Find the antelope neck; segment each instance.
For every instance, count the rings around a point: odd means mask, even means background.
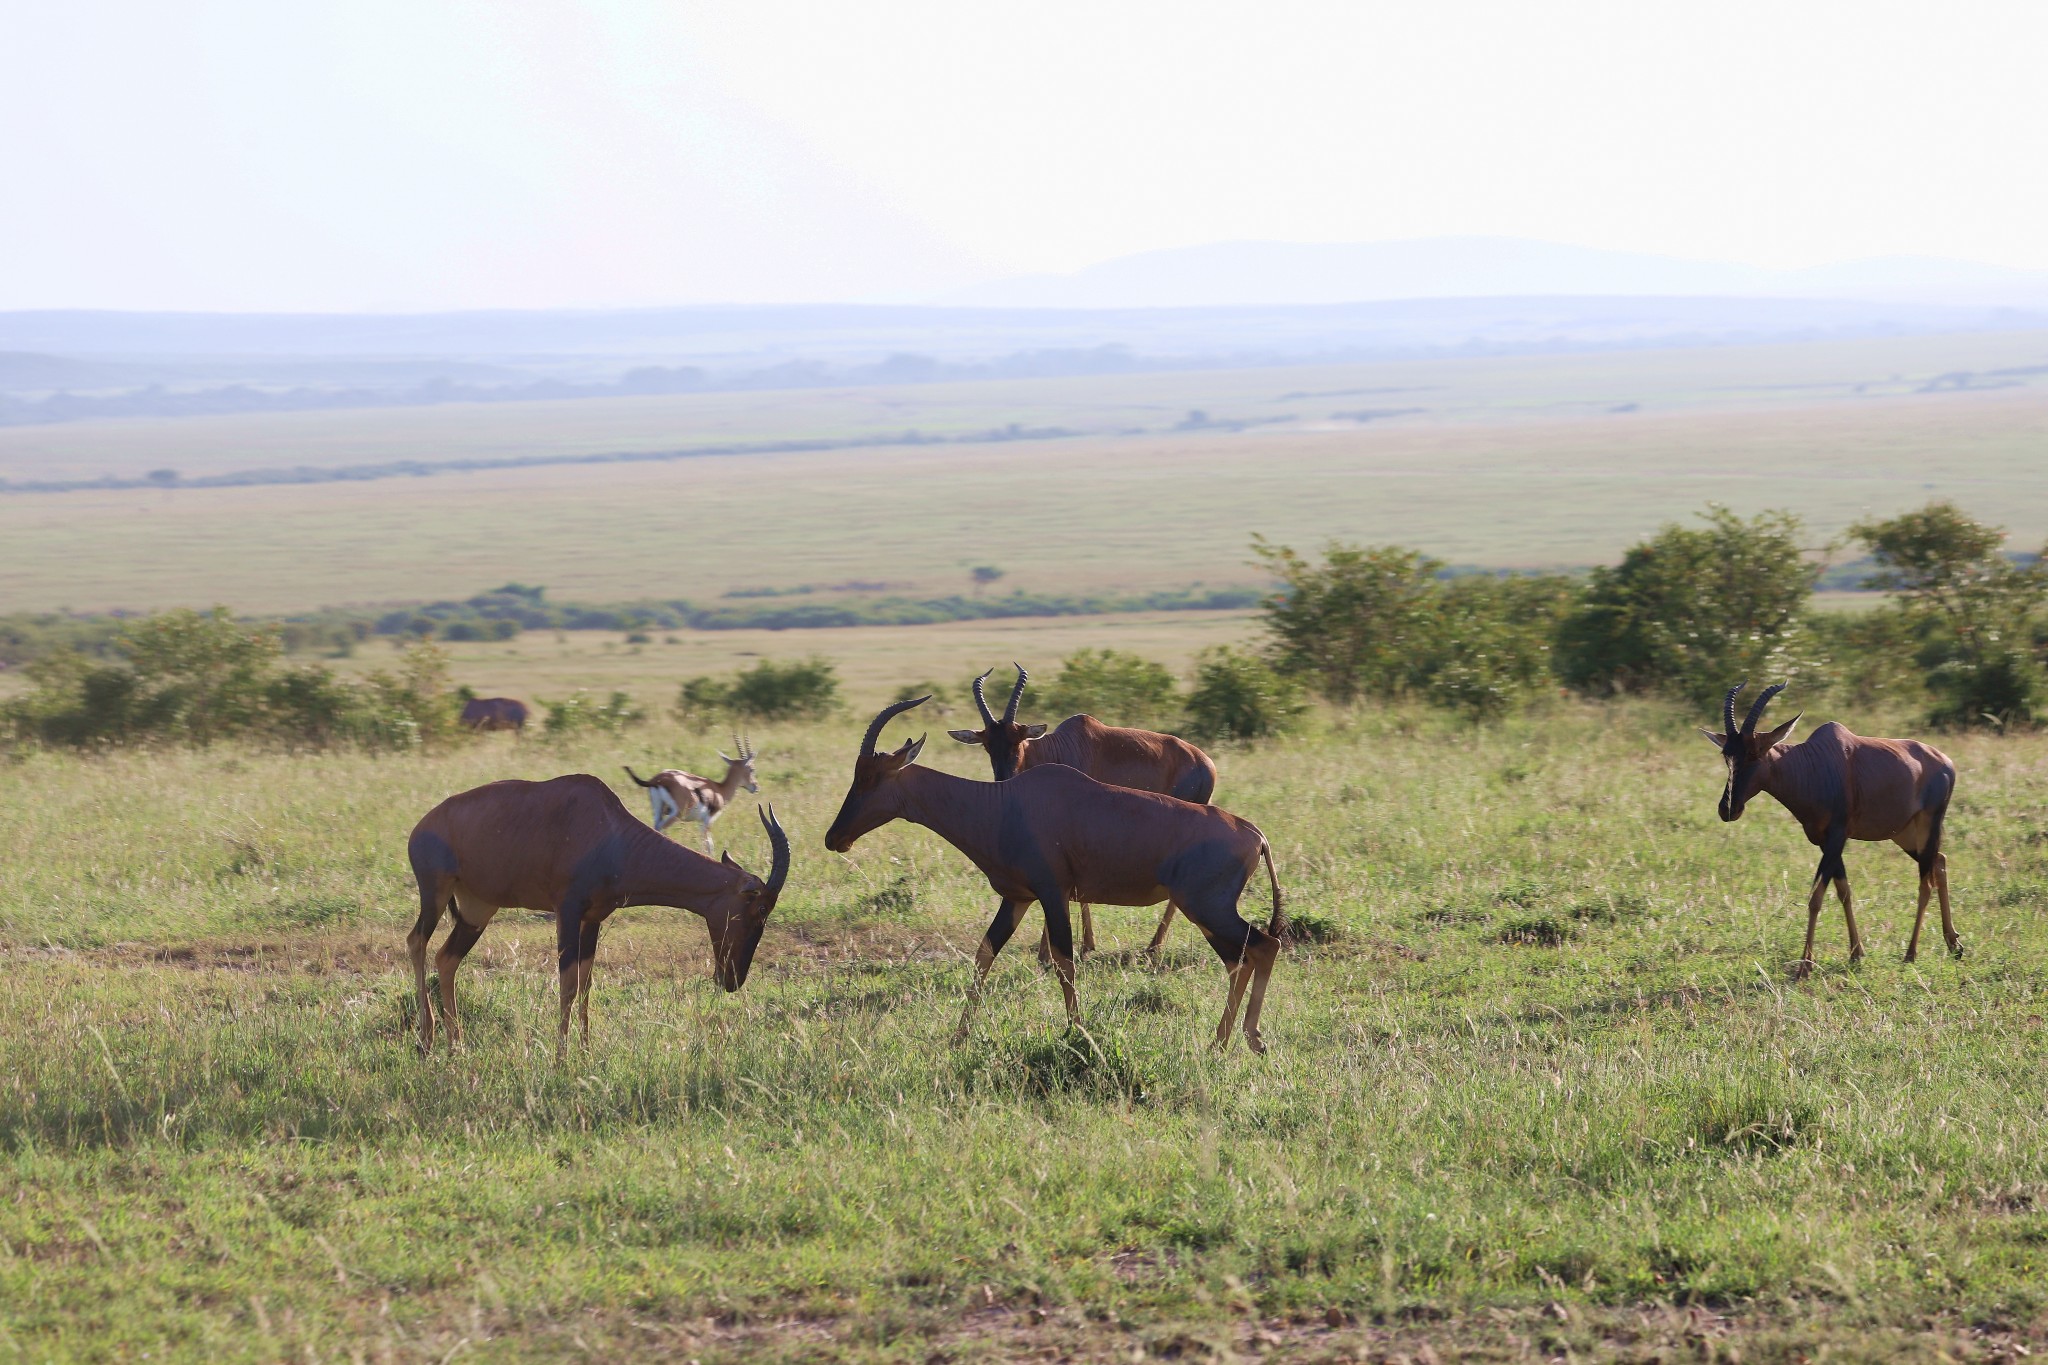
[[[737,875],[723,864],[704,857],[664,837],[645,830],[652,838],[635,837],[623,860],[617,887],[625,904],[669,906],[701,913],[701,903],[733,886]]]
[[[999,784],[973,781],[913,764],[900,772],[893,784],[897,817],[931,830],[964,851],[984,841],[981,836],[995,827],[995,812],[1000,796]]]

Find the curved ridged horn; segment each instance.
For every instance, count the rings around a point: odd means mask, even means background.
[[[983,686],[985,679],[994,672],[992,667],[973,681],[972,686],[973,697],[984,723],[984,727],[993,727],[997,722],[986,701]]]
[[[1017,709],[1028,680],[1028,675],[1021,665],[1013,662],[1013,666],[1016,670],[1017,676],[1003,719],[1005,723],[1014,722]]]
[[[1724,699],[1724,736],[1728,739],[1733,739],[1738,732],[1734,716],[1734,702],[1736,698],[1746,686],[1746,679],[1729,690]]]
[[[929,700],[930,694],[894,703],[884,708],[872,721],[863,739],[860,751],[861,757],[870,756],[875,752],[875,745],[887,723],[897,715],[914,708]]]
[[[1769,702],[1786,688],[1786,684],[1780,683],[1767,687],[1752,704],[1743,723],[1741,734],[1746,737],[1753,735],[1756,726]]]
[[[771,902],[778,895],[786,880],[791,862],[791,846],[787,835],[775,816],[771,803],[758,811],[771,844],[772,852],[771,866],[766,886]]]

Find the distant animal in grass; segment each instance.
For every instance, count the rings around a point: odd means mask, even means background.
[[[624,770],[633,781],[648,791],[654,828],[660,832],[679,819],[698,821],[707,853],[713,848],[710,827],[740,789],[758,794],[755,766],[756,754],[747,738],[733,737],[740,756],[717,755],[728,765],[724,777],[717,782],[679,769],[663,770],[651,778],[641,778],[628,766]]]
[[[523,731],[530,716],[529,708],[523,703],[512,698],[494,697],[490,698],[473,698],[465,703],[460,718],[462,724],[475,731]]]
[[[1921,741],[1861,738],[1834,721],[1821,725],[1801,744],[1786,743],[1800,716],[1760,735],[1755,730],[1769,703],[1786,685],[1774,684],[1757,696],[1738,730],[1733,705],[1746,684],[1737,684],[1724,697],[1724,730],[1701,732],[1724,754],[1728,775],[1718,812],[1725,823],[1739,819],[1748,801],[1761,791],[1772,795],[1799,821],[1809,841],[1822,850],[1809,898],[1806,940],[1792,975],[1802,979],[1812,971],[1816,923],[1831,883],[1845,915],[1852,964],[1865,954],[1853,910],[1843,853],[1848,839],[1895,842],[1915,861],[1919,873],[1918,906],[1904,961],[1913,962],[1931,894],[1939,896],[1943,937],[1951,954],[1960,957],[1964,949],[1952,921],[1946,856],[1941,847],[1944,819],[1955,788],[1957,768],[1943,752]]]
[[[993,669],[973,680],[972,693],[984,724],[981,730],[958,729],[947,732],[955,740],[985,748],[997,782],[1043,764],[1061,763],[1106,784],[1168,795],[1200,805],[1210,803],[1218,776],[1214,762],[1200,748],[1177,737],[1141,729],[1109,726],[1084,713],[1071,716],[1048,734],[1046,724],[1020,724],[1015,716],[1029,676],[1020,665],[1013,664],[1017,677],[1003,715],[999,720],[987,705],[982,685]],[[1175,908],[1169,901],[1147,951],[1156,955],[1167,936]],[[1082,902],[1082,955],[1096,951],[1091,908]],[[1042,932],[1039,948],[1040,961],[1049,961],[1049,942]]]
[[[566,1046],[572,1005],[580,999],[583,1040],[589,1039],[588,996],[600,925],[622,906],[659,905],[691,910],[707,921],[716,981],[729,993],[742,988],[767,920],[787,879],[790,843],[770,809],[760,815],[772,848],[772,866],[765,882],[727,855],[716,861],[660,836],[630,815],[616,794],[599,778],[578,773],[545,781],[499,781],[452,796],[429,811],[411,832],[407,853],[420,895],[420,914],[406,941],[417,988],[420,1049],[430,1051],[436,1026],[425,974],[426,946],[445,912],[454,924],[436,956],[442,1027],[453,1045],[462,1041],[453,983],[459,966],[499,910],[512,906],[555,915],[561,998],[558,1052]]]
[[[928,828],[966,855],[1002,901],[977,951],[975,973],[956,1036],[966,1036],[992,962],[1033,900],[1042,907],[1069,1020],[1078,1022],[1068,902],[1079,898],[1101,904],[1147,906],[1168,900],[1199,928],[1227,969],[1229,994],[1215,1036],[1218,1046],[1227,1045],[1242,1001],[1246,1042],[1254,1052],[1265,1050],[1258,1021],[1285,924],[1269,843],[1255,825],[1216,807],[1100,783],[1062,764],[1044,764],[1002,782],[981,783],[915,765],[924,739],[878,754],[875,745],[888,721],[926,698],[895,703],[876,716],[862,740],[850,786],[825,840],[827,849],[844,854],[866,833],[899,818]],[[1272,890],[1271,918],[1263,930],[1244,921],[1237,906],[1262,861]]]

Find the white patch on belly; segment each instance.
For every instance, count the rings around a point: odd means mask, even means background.
[[[663,830],[667,824],[672,822],[681,814],[676,802],[664,787],[656,786],[648,789],[651,803],[653,824],[657,831]]]

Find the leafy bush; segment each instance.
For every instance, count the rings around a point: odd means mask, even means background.
[[[1364,547],[1333,542],[1325,547],[1323,564],[1313,564],[1292,548],[1272,545],[1255,536],[1253,551],[1284,584],[1265,604],[1265,623],[1274,640],[1274,658],[1282,671],[1310,679],[1321,694],[1341,704],[1365,695],[1383,697],[1402,690],[1424,645],[1430,614],[1427,601],[1439,563],[1419,552],[1395,546]]]
[[[592,730],[616,733],[645,719],[645,712],[635,706],[630,695],[622,691],[613,691],[605,702],[596,701],[586,692],[579,690],[560,703],[540,702],[546,712],[542,728],[550,737],[566,737]]]
[[[1171,719],[1178,709],[1174,676],[1162,665],[1121,650],[1081,650],[1064,660],[1060,671],[1046,686],[1041,702],[1046,714],[1061,716],[1085,712],[1113,725],[1157,726]]]
[[[1415,659],[1408,685],[1433,703],[1477,717],[1493,717],[1553,688],[1553,643],[1559,627],[1578,602],[1576,586],[1560,576],[1495,577],[1469,576],[1443,583],[1430,594],[1428,624],[1424,647]]]
[[[1206,652],[1197,663],[1194,689],[1185,704],[1190,735],[1207,742],[1246,741],[1273,737],[1292,729],[1306,708],[1299,683],[1275,670],[1261,657],[1226,646]]]
[[[1801,522],[1789,512],[1764,512],[1747,521],[1721,506],[1703,513],[1704,529],[1672,524],[1628,550],[1619,566],[1593,570],[1583,601],[1564,623],[1559,638],[1559,672],[1571,686],[1600,693],[1661,691],[1703,705],[1713,703],[1734,682],[1768,676],[1775,681],[1793,679],[1805,671],[1796,651],[1803,643],[1803,614],[1818,573],[1800,546]]]
[[[357,684],[340,679],[324,668],[279,669],[282,647],[276,627],[244,625],[218,607],[211,612],[173,611],[127,624],[113,645],[120,662],[97,663],[71,650],[50,654],[27,667],[34,690],[0,709],[0,733],[15,742],[97,747],[143,742],[209,744],[231,738],[249,738],[293,747],[348,742],[379,748],[406,747],[456,734],[454,700],[448,689],[445,655],[427,642],[407,648],[396,673],[377,672]]]
[[[1955,726],[2029,724],[2048,711],[2048,693],[2041,666],[2040,609],[2048,594],[2048,569],[2038,557],[2024,566],[2004,553],[2005,532],[1972,519],[1947,502],[1934,502],[1919,510],[1886,520],[1866,520],[1851,527],[1851,534],[1866,546],[1877,569],[1864,586],[1896,594],[1897,604],[1881,615],[1895,619],[1896,633],[1918,639],[1916,659],[1937,699],[1930,718],[1936,723]]]
[[[828,716],[839,707],[839,681],[834,665],[821,657],[783,663],[765,659],[725,680],[702,675],[682,683],[675,709],[680,720],[700,728],[727,714],[766,721]]]

